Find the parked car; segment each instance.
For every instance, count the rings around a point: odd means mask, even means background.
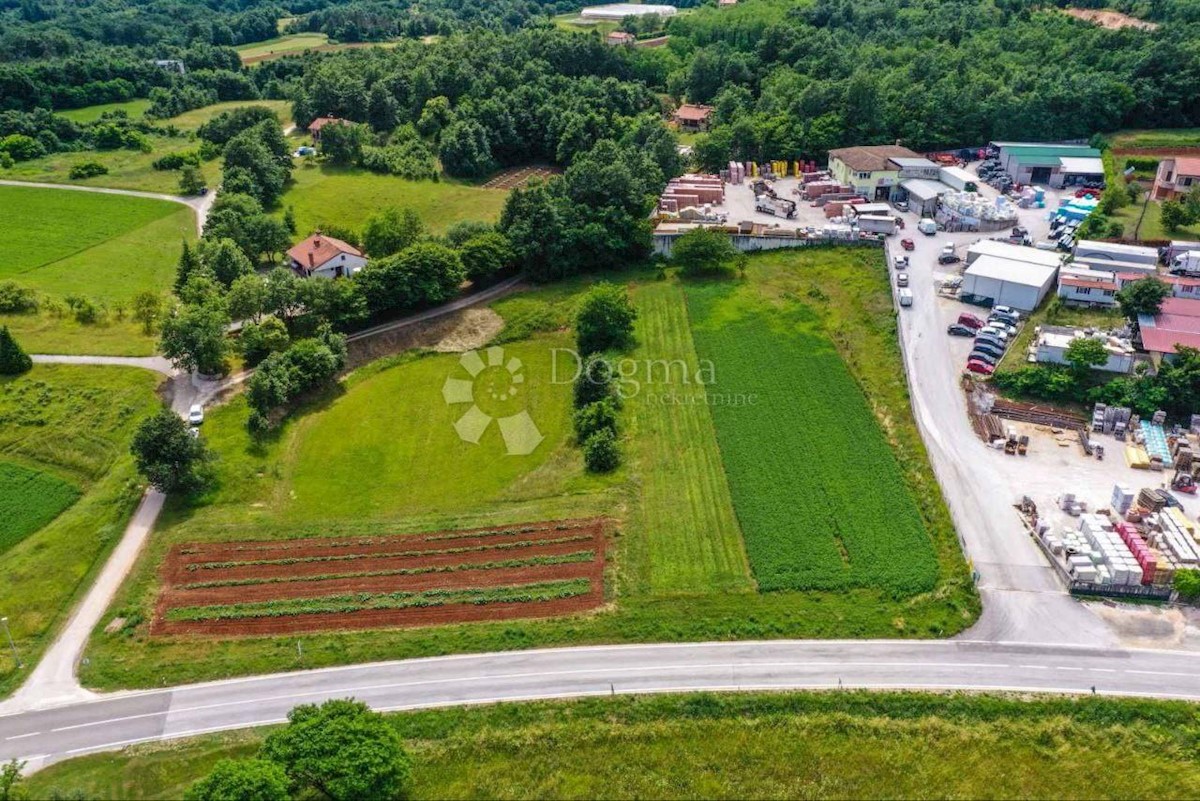
[[[951,264],[959,262],[961,259],[954,251],[953,245],[946,245],[938,255],[938,264]]]
[[[903,256],[901,257],[896,257],[893,263],[893,267],[898,270],[907,269],[910,264],[909,256]]]
[[[974,329],[982,328],[985,324],[984,321],[975,315],[968,313],[961,313],[957,319],[957,323]]]
[[[952,324],[946,329],[949,336],[971,337],[975,334],[974,329],[964,325],[958,324]]]
[[[1004,343],[1007,343],[1008,339],[1007,333],[990,325],[986,325],[977,332],[978,335],[988,335]]]
[[[986,339],[976,338],[973,344],[973,352],[978,352],[985,353],[998,360],[1004,355],[1004,349],[1003,345],[997,343]]]
[[[995,328],[1008,335],[1010,340],[1017,332],[1016,327],[1005,322],[1000,317],[990,317],[987,322],[987,326]]]
[[[998,363],[1000,357],[986,351],[978,349],[972,350],[968,357],[969,360],[979,360],[993,367]]]
[[[992,313],[996,313],[1008,315],[1016,319],[1020,320],[1020,313],[1011,307],[1004,305],[997,305],[992,307]]]
[[[903,212],[907,212],[909,208],[908,202],[904,200],[899,200],[901,201],[897,201],[893,204],[896,209]]]
[[[198,426],[202,424],[204,420],[204,415],[202,406],[199,404],[193,404],[190,408],[187,417],[187,422],[192,426]]]
[[[911,290],[906,288],[903,288],[898,291],[899,305],[902,307],[911,307],[913,304],[913,294]]]
[[[1016,315],[1001,311],[992,310],[988,316],[988,320],[998,320],[1003,322],[1006,324],[1015,326],[1019,321],[1019,319]]]
[[[994,366],[980,360],[972,358],[968,360],[966,367],[968,371],[984,375],[992,375],[994,372]]]
[[[905,272],[899,272],[896,277],[897,287],[907,287],[909,284],[909,275]]]
[[[906,251],[911,251],[915,249],[915,245],[912,239],[905,238],[901,240],[901,244],[902,248]]]

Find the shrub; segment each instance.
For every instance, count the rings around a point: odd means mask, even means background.
[[[1159,163],[1159,159],[1152,157],[1128,157],[1126,160],[1126,167],[1132,167],[1136,172],[1143,173],[1153,173],[1157,171]]]
[[[576,408],[581,409],[596,402],[615,397],[614,368],[608,361],[598,354],[593,354],[584,363],[573,385],[574,404]]]
[[[620,465],[620,454],[615,434],[611,429],[603,429],[592,435],[585,441],[583,448],[585,467],[589,472],[598,473],[606,473],[614,470]]]
[[[672,262],[678,266],[683,274],[690,277],[710,275],[722,275],[731,272],[737,253],[728,235],[719,230],[700,227],[686,233],[677,239],[672,248]]]
[[[0,327],[0,375],[18,375],[32,369],[32,361],[12,336],[7,327]]]
[[[615,435],[618,429],[617,412],[616,406],[612,399],[607,398],[579,408],[575,413],[573,420],[576,437],[578,442],[586,442],[595,434],[605,430],[610,431]]]
[[[13,281],[2,281],[0,285],[0,313],[25,313],[37,311],[38,306],[37,295],[33,289],[24,287]]]
[[[88,161],[75,164],[71,168],[69,172],[69,177],[74,180],[85,179],[107,174],[109,171],[105,165],[95,161]]]
[[[637,314],[624,288],[607,282],[601,282],[594,286],[583,298],[576,316],[576,335],[579,351],[584,355],[627,346],[631,340],[634,322]]]
[[[186,166],[193,166],[198,167],[201,162],[200,154],[196,151],[180,152],[167,154],[155,160],[152,164],[153,169],[161,171],[179,170]]]

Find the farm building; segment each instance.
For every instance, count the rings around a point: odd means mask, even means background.
[[[618,46],[627,45],[633,45],[637,38],[632,34],[624,31],[612,31],[607,36],[605,40],[608,45]]]
[[[840,184],[853,186],[855,190],[870,200],[888,200],[893,189],[901,180],[901,168],[892,159],[921,159],[919,155],[907,148],[896,145],[844,147],[829,151],[829,168],[833,176]]]
[[[360,250],[337,238],[326,236],[317,232],[291,248],[287,253],[292,269],[303,277],[337,278],[353,275],[366,266],[367,260]]]
[[[675,111],[674,120],[680,129],[686,131],[705,131],[709,130],[714,107],[705,105],[683,104]]]
[[[1115,273],[1084,268],[1073,265],[1068,265],[1061,268],[1058,283],[1057,296],[1068,304],[1101,307],[1113,307],[1117,304],[1116,295],[1120,288]]]
[[[341,118],[331,117],[319,117],[310,123],[307,130],[311,134],[313,142],[316,143],[320,141],[320,135],[321,131],[325,126],[333,124],[348,124],[349,121]]]
[[[1173,200],[1189,193],[1195,187],[1200,187],[1200,157],[1167,157],[1160,161],[1151,192],[1151,197],[1155,200]]]
[[[1139,336],[1143,348],[1150,356],[1156,367],[1164,360],[1170,361],[1176,352],[1177,345],[1200,349],[1200,300],[1174,297],[1165,299],[1158,315],[1138,315]]]
[[[1002,167],[1014,182],[1021,184],[1042,184],[1057,188],[1103,180],[1103,165],[1100,159],[1101,152],[1086,145],[1013,142],[992,142],[991,145],[999,150],[998,158]]]
[[[1108,355],[1107,363],[1094,368],[1105,372],[1128,373],[1132,372],[1136,362],[1135,349],[1128,340],[1108,335],[1071,328],[1051,326],[1040,326],[1037,330],[1035,346],[1035,358],[1038,363],[1070,364],[1066,357],[1067,351],[1072,342],[1078,339],[1089,337],[1102,342]]]
[[[627,17],[654,14],[664,18],[674,16],[677,12],[676,7],[668,5],[661,5],[618,3],[583,8],[579,15],[585,20],[598,21],[620,21]]]
[[[1058,267],[1034,262],[1013,260],[992,255],[978,255],[963,273],[961,296],[965,301],[988,305],[1006,305],[1025,312],[1035,310],[1054,285]]]

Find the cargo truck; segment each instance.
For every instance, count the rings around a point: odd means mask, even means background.
[[[774,197],[764,194],[756,196],[756,211],[774,216],[783,217],[787,219],[794,219],[796,212],[796,206],[795,202],[788,200]]]
[[[861,231],[882,234],[890,236],[896,232],[896,220],[891,217],[880,215],[861,215],[856,218],[856,224]]]
[[[1193,277],[1200,276],[1200,250],[1192,250],[1178,254],[1170,264],[1170,271],[1172,274]]]

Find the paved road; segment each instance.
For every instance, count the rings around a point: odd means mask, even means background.
[[[113,749],[134,743],[280,722],[294,705],[351,695],[382,711],[479,703],[595,695],[708,690],[871,688],[1092,693],[1200,700],[1200,671],[1195,670],[1193,654],[964,641],[775,641],[577,648],[426,659],[310,671],[111,696],[58,709],[0,717],[0,759],[25,758],[32,768],[84,753]]]
[[[42,354],[32,354],[31,358],[35,364],[66,364],[132,367],[150,370],[168,376],[174,376],[175,372],[169,360],[159,356],[145,357],[99,356],[73,355]]]
[[[511,292],[525,279],[519,275],[504,280],[492,286],[459,298],[443,305],[393,321],[354,333],[347,337],[347,341],[357,341],[420,323],[496,299]]]
[[[216,191],[211,191],[203,196],[191,197],[122,189],[53,183],[6,180],[0,180],[0,185],[88,192],[103,194],[120,195],[173,202],[188,206],[196,213],[197,227],[197,234],[202,233],[209,211],[216,198]]]

